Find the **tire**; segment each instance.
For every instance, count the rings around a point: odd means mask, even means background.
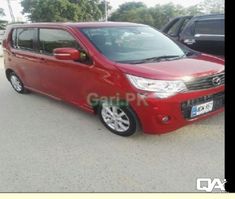
[[[25,89],[24,85],[19,77],[13,72],[12,71],[9,75],[9,80],[13,88],[16,92],[21,94],[28,93],[28,91],[29,90]]]
[[[136,117],[134,112],[132,111],[130,107],[126,105],[124,106],[119,106],[113,103],[103,102],[99,107],[97,112],[101,121],[108,130],[117,135],[126,137],[132,135],[137,131],[138,123],[137,117]]]

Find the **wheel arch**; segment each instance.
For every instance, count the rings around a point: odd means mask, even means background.
[[[131,112],[132,112],[134,117],[135,117],[137,124],[138,127],[136,128],[143,129],[141,121],[139,117],[134,109],[130,103],[129,103],[125,100],[120,100],[122,103],[126,103]],[[101,105],[104,101],[100,101],[102,100],[98,101],[98,104],[96,101],[96,103],[93,107],[92,105],[95,114],[97,114],[99,109]]]
[[[6,69],[5,73],[6,77],[8,80],[9,82],[10,78],[10,75],[13,71],[15,74],[15,71],[11,69],[7,68],[9,69]]]

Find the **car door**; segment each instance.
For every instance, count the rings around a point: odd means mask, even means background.
[[[37,34],[36,28],[27,27],[27,28],[23,27],[25,28],[16,28],[13,30],[12,37],[12,45],[11,56],[10,60],[12,67],[16,70],[15,72],[20,76],[24,83],[26,87],[29,87],[36,90],[40,90],[41,88],[40,70],[39,69],[38,65],[42,61],[38,58],[36,50],[36,32]]]
[[[222,19],[216,19],[214,20],[196,21],[195,24],[195,38],[196,44],[195,42],[195,47],[203,52],[211,54],[220,55],[224,55],[224,20]]]
[[[183,38],[183,42],[191,48],[198,51],[210,54],[217,55],[224,55],[224,19],[203,19],[201,20],[196,20],[192,25],[193,34],[191,36]]]
[[[38,48],[40,57],[44,60],[44,63],[41,63],[40,70],[42,81],[43,92],[49,95],[80,105],[84,99],[82,89],[85,89],[91,80],[89,80],[90,63],[85,63],[77,61],[69,60],[60,60],[56,59],[53,55],[53,50],[57,48],[66,48],[64,47],[75,48],[80,50],[84,50],[79,43],[74,37],[71,33],[64,29],[43,28],[39,28],[38,42],[39,44]]]

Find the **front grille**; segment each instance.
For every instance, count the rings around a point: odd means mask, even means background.
[[[225,81],[225,74],[223,73],[225,72],[214,75],[200,78],[198,78],[192,81],[186,82],[185,83],[188,90],[199,90],[211,88],[223,85]]]
[[[223,107],[224,105],[224,92],[219,92],[221,93],[218,93],[211,95],[204,96],[199,98],[186,101],[182,103],[181,104],[181,110],[183,115],[185,119],[191,119],[191,111],[193,106],[205,103],[213,100],[213,107],[212,111],[215,111]]]

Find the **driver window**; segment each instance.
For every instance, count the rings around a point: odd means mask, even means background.
[[[40,53],[50,55],[52,55],[54,49],[57,48],[63,48],[67,47],[71,48],[75,48],[79,50],[82,50],[81,46],[78,43],[73,37],[72,35],[71,35],[66,31],[58,29],[40,29],[39,32],[39,47]]]

